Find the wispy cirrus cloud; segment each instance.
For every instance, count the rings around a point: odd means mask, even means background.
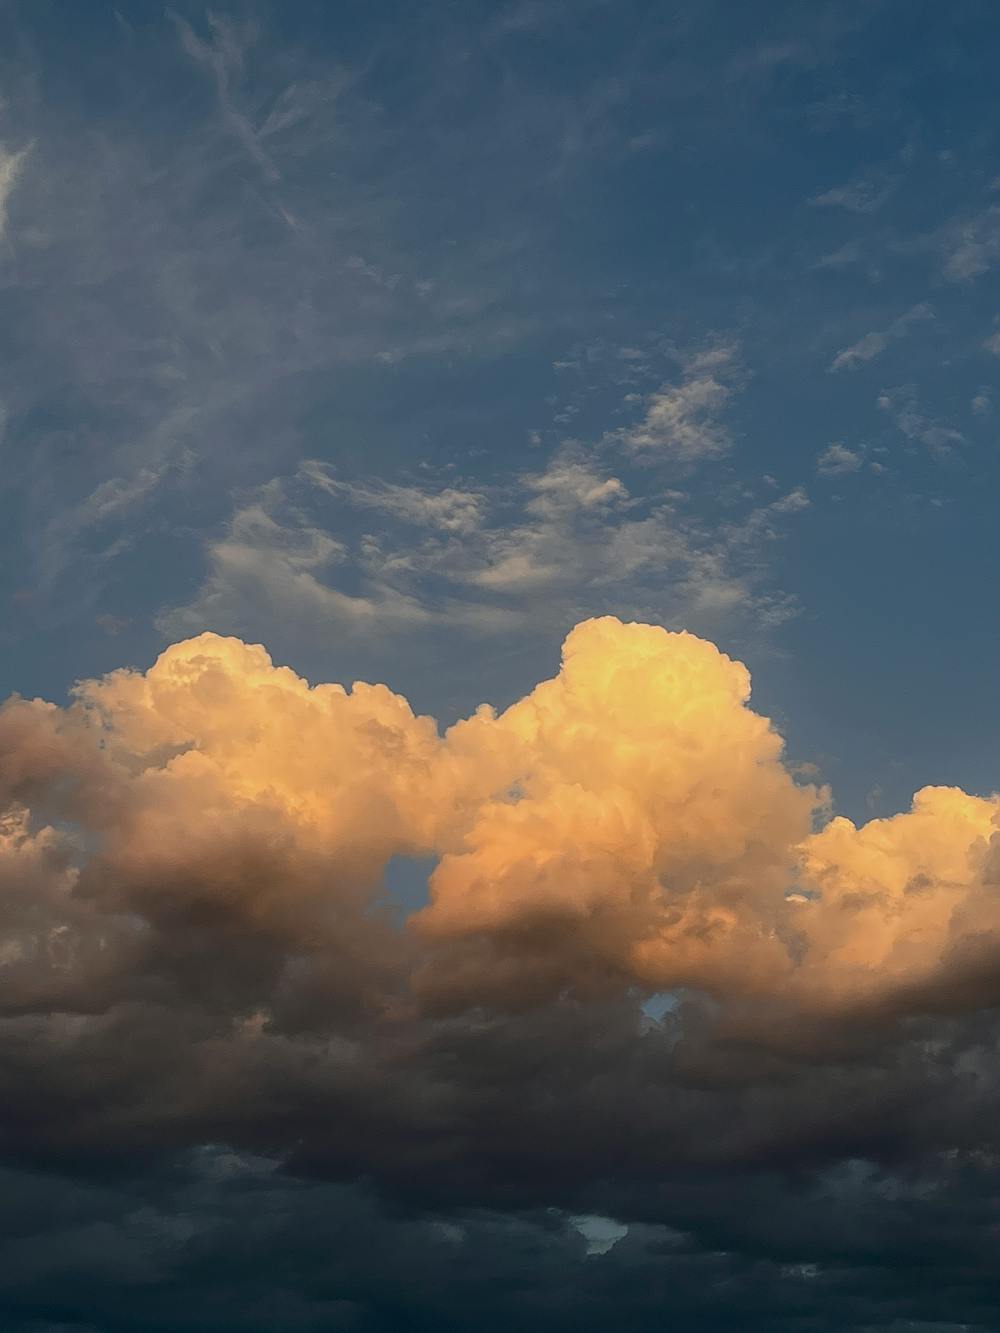
[[[200,38],[190,23],[170,7],[166,12],[177,29],[183,48],[192,59],[208,69],[214,80],[220,114],[236,140],[260,169],[265,179],[273,182],[280,179],[280,173],[271,157],[261,144],[268,128],[266,122],[259,134],[247,113],[240,108],[234,95],[234,83],[242,73],[247,52],[255,43],[260,33],[253,22],[238,22],[209,10],[207,20],[211,33],[210,40]]]
[[[898,317],[885,330],[869,332],[856,342],[837,353],[827,369],[831,372],[856,369],[880,356],[890,345],[906,336],[916,324],[934,319],[934,310],[928,303],[920,302]]]
[[[369,509],[409,524],[446,533],[468,534],[474,532],[483,520],[485,497],[483,492],[446,486],[436,492],[413,485],[403,485],[386,482],[347,482],[337,478],[331,467],[316,460],[306,460],[300,465],[299,474],[320,489],[335,497],[341,497],[356,507]]]
[[[8,206],[9,200],[16,186],[30,151],[28,146],[16,152],[10,151],[0,142],[0,239],[3,239],[7,224]]]
[[[854,214],[869,215],[878,212],[888,202],[898,183],[898,177],[881,172],[874,172],[854,179],[842,185],[830,188],[812,197],[809,201],[812,206],[838,208]]]
[[[907,440],[924,445],[933,456],[941,460],[949,459],[956,449],[965,443],[965,438],[959,430],[924,410],[914,386],[905,385],[883,391],[878,397],[877,404],[880,410],[888,414],[899,430]]]
[[[943,256],[943,274],[949,281],[957,283],[971,283],[992,269],[1000,256],[1000,207],[994,205],[973,216],[958,220],[946,226],[940,235],[939,243]]]

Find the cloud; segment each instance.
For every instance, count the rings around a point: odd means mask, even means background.
[[[889,414],[897,427],[907,440],[923,444],[934,457],[943,460],[952,456],[956,448],[965,443],[963,435],[956,429],[947,425],[928,415],[920,405],[916,392],[910,385],[882,391],[877,400],[878,407]]]
[[[817,470],[821,475],[828,476],[840,475],[857,471],[863,464],[863,456],[861,452],[851,450],[840,443],[833,443],[820,453],[817,458]]]
[[[959,1154],[918,1175],[858,1162],[813,1181],[773,1176],[758,1181],[672,1176],[661,1189],[658,1212],[671,1212],[678,1225],[648,1219],[631,1223],[627,1235],[599,1254],[585,1231],[609,1236],[615,1222],[553,1208],[510,1212],[488,1209],[435,1212],[387,1206],[366,1186],[291,1179],[262,1157],[215,1147],[186,1155],[168,1172],[127,1180],[6,1169],[0,1179],[10,1204],[0,1215],[0,1293],[11,1309],[10,1333],[140,1327],[169,1333],[295,1333],[344,1329],[389,1333],[403,1320],[453,1332],[472,1326],[495,1333],[520,1325],[548,1333],[623,1327],[634,1333],[662,1324],[665,1314],[699,1330],[795,1330],[787,1308],[806,1309],[815,1333],[842,1333],[845,1328],[987,1333],[993,1318],[989,1246],[999,1200],[987,1166]]]
[[[246,53],[253,44],[257,34],[252,24],[237,24],[222,16],[209,12],[207,21],[212,31],[212,41],[205,41],[198,37],[191,25],[173,10],[168,7],[167,14],[176,27],[184,50],[195,61],[210,69],[214,80],[220,113],[225,124],[268,181],[278,181],[280,174],[272,159],[260,143],[263,136],[256,133],[250,119],[238,106],[233,94],[233,84],[243,70]]]
[[[898,183],[897,179],[878,173],[858,178],[841,186],[834,187],[813,197],[809,202],[816,207],[838,207],[855,214],[864,215],[872,214],[880,210],[890,197]]]
[[[715,633],[724,649],[789,607],[767,584],[777,538],[810,520],[805,489],[759,484],[785,449],[768,425],[824,380],[806,327],[817,294],[787,278],[787,188],[800,148],[781,128],[801,121],[801,64],[826,62],[819,84],[858,87],[874,126],[909,124],[905,76],[864,86],[888,16],[872,5],[848,34],[841,6],[768,13],[747,41],[719,31],[716,8],[540,2],[483,7],[432,7],[309,23],[314,7],[278,6],[265,30],[232,5],[167,22],[139,6],[94,6],[69,33],[52,6],[6,6],[3,111],[9,144],[37,143],[11,195],[5,294],[9,570],[65,607],[67,624],[23,642],[8,669],[29,681],[33,641],[47,682],[119,661],[144,664],[83,685],[69,708],[15,700],[0,713],[0,1066],[0,1323],[12,1333],[302,1333],[420,1329],[855,1331],[995,1327],[998,1137],[994,799],[933,787],[892,821],[836,822],[749,699],[746,671],[705,639],[587,618],[605,612]],[[386,686],[347,684],[373,638],[392,681],[426,691],[425,649],[448,721],[456,714],[446,670],[503,704],[445,731]],[[763,384],[742,421],[736,358],[690,357],[663,371],[664,337],[722,320],[740,324]],[[934,400],[892,391],[884,424],[935,450],[956,441]],[[812,225],[866,229],[884,182],[878,174],[831,193]],[[727,167],[763,183],[760,216],[705,229]],[[996,263],[987,225],[942,253],[957,277]],[[556,378],[547,369],[569,339],[591,344],[615,345],[619,379],[582,353]],[[577,620],[561,670],[531,689],[527,664]],[[854,329],[843,344],[856,367],[887,337],[891,317]],[[170,638],[185,638],[148,667],[149,609],[164,602]],[[915,244],[895,233],[865,239],[913,276]],[[427,902],[406,912],[394,887],[399,864],[426,880]],[[945,189],[977,190],[986,178],[970,158]],[[680,201],[660,247],[663,182]],[[310,662],[318,687],[275,662]],[[560,45],[580,59],[549,78]],[[810,698],[834,668],[818,658]]]
[[[631,559],[624,553],[630,537],[636,537],[642,520],[629,518],[625,505],[629,494],[620,479],[604,475],[586,455],[569,452],[556,456],[543,472],[526,475],[522,480],[522,512],[519,520],[489,532],[481,549],[458,576],[481,588],[517,593],[530,586],[553,588],[578,582],[588,572],[595,581],[605,577],[617,581],[636,574],[653,554],[634,544]],[[670,539],[665,527],[653,522],[660,532],[648,531],[649,540],[666,557],[671,544],[683,560],[683,538]]]
[[[747,669],[693,635],[604,618],[579,624],[566,641],[560,670],[500,713],[485,706],[443,733],[385,685],[310,684],[257,646],[208,634],[169,647],[147,671],[125,669],[80,684],[69,707],[13,698],[0,710],[0,1055],[9,1074],[0,1125],[17,1177],[17,1218],[0,1226],[4,1294],[16,1291],[19,1310],[36,1310],[86,1262],[88,1317],[112,1321],[126,1277],[133,1315],[152,1292],[191,1293],[238,1236],[265,1327],[393,1326],[382,1305],[388,1283],[446,1327],[466,1326],[463,1292],[441,1275],[476,1268],[473,1305],[497,1273],[530,1271],[576,1327],[581,1280],[590,1312],[639,1270],[664,1287],[652,1305],[722,1316],[704,1272],[738,1281],[761,1327],[772,1327],[791,1283],[821,1283],[832,1331],[854,1313],[938,1309],[933,1283],[900,1305],[897,1266],[925,1248],[937,1282],[954,1261],[940,1249],[942,1218],[955,1228],[955,1271],[967,1272],[985,1208],[1000,1209],[984,1155],[995,1141],[1000,800],[938,786],[919,791],[909,812],[861,825],[826,815],[827,793],[796,780],[773,725],[750,708]],[[428,902],[399,923],[382,878],[398,856],[432,858]],[[51,1217],[58,1171],[65,1244],[40,1246],[25,1223],[25,1199]],[[220,1293],[197,1327],[232,1326],[234,1314]],[[195,1328],[168,1298],[165,1330]],[[350,1310],[328,1305],[351,1271]],[[667,992],[671,1000],[648,1018],[641,1003]],[[415,1289],[411,1253],[433,1278]],[[518,1283],[498,1328],[521,1308]]]
[[[6,232],[8,202],[17,184],[30,148],[26,148],[14,153],[10,152],[0,143],[0,240]]]
[[[461,534],[473,532],[482,521],[485,498],[483,492],[447,487],[435,492],[425,488],[380,482],[376,484],[338,480],[330,467],[316,460],[306,460],[300,467],[299,474],[328,494],[344,498],[357,507],[370,509],[414,526]]]
[[[273,480],[237,508],[222,534],[208,544],[208,577],[188,604],[162,612],[158,624],[170,635],[207,629],[256,634],[276,625],[297,626],[313,640],[345,632],[378,637],[403,628],[440,627],[487,635],[545,627],[626,605],[637,615],[680,618],[709,630],[727,618],[757,627],[775,616],[781,597],[760,587],[764,547],[772,544],[784,521],[808,502],[795,492],[738,516],[720,533],[706,534],[675,490],[635,498],[595,451],[565,445],[538,471],[523,472],[507,481],[476,485],[347,481],[322,462],[305,461],[293,477]]]
[[[925,303],[919,303],[895,320],[883,331],[870,332],[854,344],[842,350],[835,356],[828,369],[832,372],[857,369],[861,365],[875,359],[883,353],[891,343],[906,335],[915,323],[934,318],[934,313],[931,307]]]
[[[633,453],[657,452],[677,461],[689,463],[717,457],[730,449],[731,437],[721,418],[732,393],[732,381],[738,370],[737,351],[734,344],[720,344],[703,352],[692,355],[685,360],[680,384],[665,385],[644,399],[644,415],[636,424],[618,433],[616,437],[623,448]]]
[[[377,932],[364,924],[365,905],[393,855],[436,855],[428,903],[410,922],[424,953],[412,984],[433,1008],[533,1005],[573,987],[600,994],[638,985],[652,992],[688,986],[718,996],[780,996],[793,1006],[895,1003],[914,987],[933,997],[991,960],[999,803],[939,787],[918,792],[912,813],[856,828],[843,818],[810,835],[825,794],[792,778],[773,727],[750,709],[747,670],[702,639],[608,618],[581,623],[565,642],[561,672],[499,715],[485,708],[443,735],[384,686],[310,686],[256,647],[209,634],[172,646],[145,675],[126,670],[80,685],[70,710],[14,699],[2,713],[6,847],[14,883],[50,872],[52,888],[7,900],[16,921],[26,920],[36,944],[11,958],[36,988],[44,975],[61,999],[117,985],[124,1000],[142,967],[196,966],[199,929],[229,932],[235,981],[272,986],[284,951],[298,949],[324,967],[347,950],[354,968]],[[67,962],[57,967],[33,924],[40,911]],[[98,958],[85,942],[103,929],[106,948]],[[218,960],[213,980],[221,984],[229,966]]]
[[[264,615],[274,623],[303,621],[325,626],[331,631],[377,632],[394,623],[417,624],[428,617],[418,602],[375,578],[367,582],[363,592],[351,594],[338,590],[320,577],[326,570],[346,559],[346,547],[309,522],[300,511],[286,505],[277,487],[265,488],[258,501],[238,509],[229,521],[224,535],[209,546],[209,573],[195,599],[186,606],[162,611],[157,623],[168,634],[200,629],[207,624],[225,627]]]
[[[996,882],[1000,882],[1000,797],[973,797],[955,788],[927,787],[916,794],[911,812],[857,826],[839,817],[805,842],[802,849],[803,879],[817,890],[818,897],[802,904],[803,915],[823,918],[807,928],[816,965],[841,997],[852,994],[858,1003],[881,990],[887,1001],[904,1007],[920,994],[925,1004],[964,1007],[992,1002],[996,953],[1000,939],[1000,916],[994,903]]]
[[[338,375],[364,364],[383,386],[414,358],[482,358],[518,343],[538,327],[540,315],[512,298],[508,281],[512,239],[494,209],[481,216],[464,144],[450,136],[433,148],[415,125],[436,106],[441,79],[410,89],[412,112],[385,120],[369,62],[351,68],[221,9],[203,17],[184,12],[135,25],[108,8],[88,31],[96,58],[110,62],[120,79],[118,113],[103,121],[64,114],[39,95],[50,59],[87,101],[86,61],[64,67],[43,21],[11,13],[3,73],[8,147],[0,153],[0,205],[14,188],[24,225],[17,265],[4,274],[19,350],[0,383],[10,433],[26,433],[13,464],[21,518],[11,529],[33,616],[50,627],[100,610],[117,613],[126,564],[153,529],[166,546],[180,524],[196,523],[202,535],[219,530],[235,487],[253,489],[325,443],[319,404]],[[412,175],[411,135],[428,157],[428,173],[456,191],[457,239],[443,246],[424,179]],[[110,536],[97,560],[88,506],[111,491],[152,502]],[[169,576],[182,561],[141,554]],[[156,493],[144,483],[153,475],[183,483]],[[488,113],[494,132],[507,133],[505,107]],[[523,138],[513,133],[510,152],[523,150]],[[491,171],[476,157],[481,181]]]
[[[981,214],[952,224],[944,230],[941,240],[944,256],[943,275],[953,282],[966,283],[972,282],[993,267],[1000,252],[1000,207],[992,206]]]
[[[446,854],[430,880],[431,902],[413,924],[434,943],[474,942],[474,950],[447,948],[422,981],[443,1004],[455,990],[469,1004],[468,988],[514,987],[519,999],[575,983],[602,985],[609,979],[641,978],[654,990],[694,984],[751,986],[758,966],[773,975],[780,965],[766,941],[775,923],[764,924],[753,908],[772,895],[781,903],[782,853],[806,828],[817,794],[797,788],[777,762],[781,744],[766,723],[747,710],[748,674],[704,641],[607,619],[582,624],[566,639],[562,672],[489,725],[475,719],[453,734],[466,751],[475,742],[515,760],[503,783],[519,793],[514,802],[489,801],[477,812],[460,848]],[[536,950],[530,935],[534,929],[547,944]]]

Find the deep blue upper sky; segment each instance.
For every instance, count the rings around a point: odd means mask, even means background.
[[[145,666],[167,640],[208,628],[255,639],[313,679],[381,678],[448,722],[485,698],[502,704],[554,668],[560,639],[577,618],[608,611],[705,633],[751,665],[757,705],[777,718],[795,759],[816,764],[852,817],[895,811],[926,781],[995,787],[993,707],[1000,640],[991,587],[1000,541],[995,515],[1000,311],[1000,165],[994,72],[1000,13],[989,3],[682,4],[528,0],[506,4],[203,6],[40,2],[0,7],[0,136],[4,206],[0,261],[0,400],[3,404],[4,688],[60,699],[74,679],[126,663]]]

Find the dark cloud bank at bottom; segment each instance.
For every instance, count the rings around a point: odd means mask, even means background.
[[[845,1043],[819,1060],[757,1046],[735,1050],[698,999],[651,1024],[629,1003],[582,1005],[566,999],[544,1015],[438,1022],[410,1034],[409,1050],[391,1052],[358,1029],[353,1053],[332,1039],[271,1037],[213,1045],[203,1015],[159,1015],[182,1030],[170,1044],[138,1007],[55,1078],[58,1053],[36,1032],[17,1067],[5,1047],[5,1166],[0,1193],[0,1310],[13,1333],[262,1333],[266,1330],[570,1329],[985,1330],[997,1328],[1000,1176],[996,1167],[996,1018],[928,1020]],[[581,1215],[621,1218],[629,1232],[605,1253],[591,1252]]]

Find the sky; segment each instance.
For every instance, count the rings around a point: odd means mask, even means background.
[[[318,1333],[485,1329],[953,1333],[997,1328],[1000,1161],[1000,808],[997,739],[1000,357],[1000,12],[985,0],[771,0],[428,0],[424,2],[0,0],[0,1026],[0,1322],[14,1333]]]

